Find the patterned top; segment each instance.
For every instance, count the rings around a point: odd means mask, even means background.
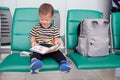
[[[54,45],[54,38],[59,38],[60,36],[60,34],[58,28],[57,28],[53,25],[52,24],[47,28],[41,27],[43,26],[39,23],[40,24],[35,25],[30,32],[30,35],[35,37],[36,38],[36,42],[39,44],[47,44]]]

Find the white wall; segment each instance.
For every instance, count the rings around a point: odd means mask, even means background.
[[[16,7],[16,0],[10,0],[12,1],[8,0],[0,0],[0,6],[2,6],[9,7],[12,14],[13,16],[14,10]]]
[[[112,0],[99,0],[97,3],[97,9],[102,12],[103,12],[103,17],[105,18],[109,18],[110,16],[109,17],[110,11]]]
[[[72,9],[84,9],[97,10],[103,12],[104,18],[108,18],[109,17],[108,13],[109,15],[109,8],[111,4],[110,5],[111,1],[112,0],[0,0],[0,6],[6,6],[10,8],[12,14],[13,16],[14,10],[15,8],[22,7],[39,7],[42,3],[46,2],[52,4],[54,8],[59,10],[60,11],[61,21],[60,26],[61,24],[61,28],[60,30],[61,34],[62,34],[66,33],[64,31],[66,23],[66,20],[67,10]]]
[[[109,12],[111,4],[111,0],[78,0],[80,1],[76,0],[77,1],[73,0],[67,0],[67,10],[70,9],[86,9],[95,10],[103,12],[103,18],[107,18],[109,17],[108,13],[109,15]]]

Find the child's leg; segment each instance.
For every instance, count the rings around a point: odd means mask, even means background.
[[[30,73],[35,74],[36,73],[35,70],[42,68],[42,63],[41,58],[42,60],[42,55],[41,55],[37,53],[32,52],[34,53],[31,55],[31,63],[30,68],[32,72]]]
[[[62,54],[59,50],[51,53],[50,52],[51,56],[52,57],[60,64],[60,69],[61,71],[65,71],[69,72],[71,70],[71,66],[70,65],[63,54],[63,52]]]

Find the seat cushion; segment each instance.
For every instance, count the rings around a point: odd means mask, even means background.
[[[117,53],[113,54],[111,52],[109,56],[97,57],[93,57],[83,56],[78,53],[77,53],[71,52],[73,53],[68,53],[67,55],[75,64],[78,69],[100,69],[111,68],[115,68],[120,67],[120,60],[119,62],[120,58],[120,55],[116,55],[116,54]]]
[[[20,56],[20,53],[15,53],[8,55],[3,61],[2,63],[1,61],[0,68],[0,72],[30,72],[30,56]],[[58,70],[59,70],[59,65],[54,59],[50,58],[47,58],[43,60],[43,65],[42,69],[39,70],[42,71],[50,71],[55,70],[53,71]]]

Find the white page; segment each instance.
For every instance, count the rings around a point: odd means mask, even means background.
[[[50,47],[46,47],[41,45],[37,45],[33,47],[29,50],[35,52],[42,54],[45,54],[53,50],[57,50],[59,47],[59,45],[57,45]]]

